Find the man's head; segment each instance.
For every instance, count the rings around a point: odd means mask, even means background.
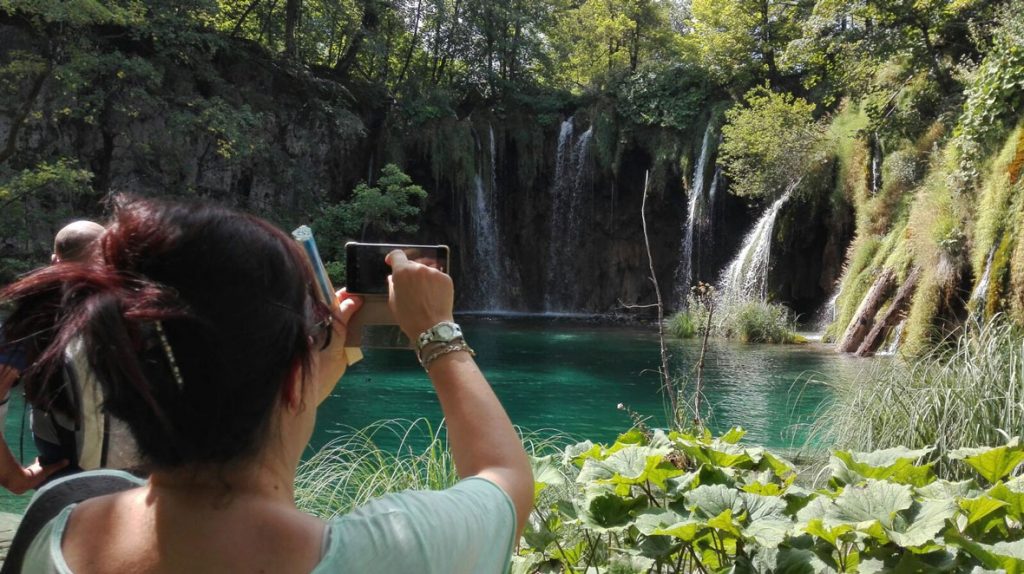
[[[90,258],[93,252],[93,244],[105,230],[103,226],[91,221],[81,220],[68,224],[59,231],[55,237],[53,252],[51,259],[52,263],[65,262],[85,262]]]

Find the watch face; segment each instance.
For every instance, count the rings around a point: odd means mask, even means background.
[[[451,339],[454,334],[454,331],[450,325],[444,324],[446,325],[441,325],[436,328],[436,333],[439,338],[446,340]]]

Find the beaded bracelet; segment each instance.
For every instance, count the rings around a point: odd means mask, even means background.
[[[469,353],[471,357],[476,357],[476,352],[463,341],[448,344],[424,358],[420,359],[421,366],[428,372],[431,364],[440,357],[453,352],[464,351]]]

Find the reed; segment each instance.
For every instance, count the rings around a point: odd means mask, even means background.
[[[930,354],[915,358],[898,358],[877,364],[852,380],[834,384],[835,398],[818,419],[812,433],[810,443],[866,451],[902,446],[910,448],[936,447],[932,456],[940,475],[956,479],[963,467],[950,467],[943,454],[955,448],[1003,444],[1010,438],[1024,433],[1024,337],[1018,328],[999,317],[985,324],[970,324]]]
[[[352,429],[329,443],[299,466],[295,486],[295,499],[299,509],[327,519],[348,513],[371,500],[392,493],[407,490],[440,490],[454,485],[459,479],[447,442],[444,424],[435,427],[429,420],[421,418],[414,420],[391,419],[375,422],[362,429]],[[567,436],[552,432],[520,432],[526,451],[535,456],[556,452],[564,445],[573,441]]]

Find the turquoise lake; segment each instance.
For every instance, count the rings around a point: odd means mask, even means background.
[[[559,434],[582,440],[611,441],[632,424],[626,413],[616,408],[620,402],[649,419],[649,426],[663,426],[666,415],[657,371],[660,362],[656,327],[605,325],[562,319],[460,318],[468,340],[477,352],[477,360],[516,426],[545,435]],[[704,395],[714,414],[709,424],[718,432],[738,425],[748,430],[747,441],[779,448],[802,446],[808,426],[831,393],[826,382],[842,380],[859,372],[868,363],[837,354],[828,347],[816,344],[786,346],[750,345],[711,340],[706,361]],[[443,417],[430,383],[410,350],[368,349],[362,362],[351,368],[321,408],[310,452],[353,428],[361,428],[381,419],[427,419],[436,426]],[[672,370],[680,376],[692,371],[699,354],[699,341],[673,342],[670,347]],[[18,457],[22,401],[15,395],[6,424],[5,437]],[[28,496],[14,497],[0,492],[0,509],[17,510],[27,504]],[[24,438],[26,460],[36,456],[29,435]],[[392,447],[398,440],[384,434],[381,441],[383,447]]]

